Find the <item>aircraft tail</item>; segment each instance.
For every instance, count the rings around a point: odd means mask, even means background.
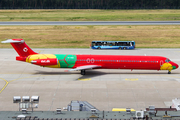
[[[26,57],[30,56],[28,55],[39,54],[35,52],[25,43],[26,42],[22,39],[9,39],[1,42],[2,43],[10,43],[19,55],[20,56],[16,57],[16,60],[25,61],[23,60],[27,58]]]

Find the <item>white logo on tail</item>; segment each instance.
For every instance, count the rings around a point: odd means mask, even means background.
[[[22,50],[25,52],[29,51],[28,50],[26,47]]]

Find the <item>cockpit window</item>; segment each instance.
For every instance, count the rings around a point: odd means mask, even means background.
[[[172,60],[166,59],[165,62],[170,62]]]

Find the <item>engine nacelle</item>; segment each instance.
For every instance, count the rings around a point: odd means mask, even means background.
[[[16,60],[19,61],[21,61],[26,62],[26,58],[28,57],[16,56]]]
[[[45,59],[40,59],[32,60],[31,63],[37,65],[44,66],[57,65],[58,63],[58,59],[56,58],[49,58]]]

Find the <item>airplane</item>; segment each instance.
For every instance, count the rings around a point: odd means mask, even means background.
[[[81,71],[81,75],[85,75],[86,74],[86,70],[91,69],[128,69],[135,70],[133,69],[144,70],[167,70],[169,75],[170,73],[171,75],[171,70],[177,69],[179,67],[178,64],[177,64],[173,62],[169,59],[165,57],[159,56],[148,56],[118,55],[89,55],[69,54],[39,54],[35,52],[27,45],[23,39],[9,39],[1,42],[2,43],[10,43],[19,55],[16,58],[17,61],[21,61],[26,62],[44,67],[57,68],[71,68],[71,69],[67,71]]]

